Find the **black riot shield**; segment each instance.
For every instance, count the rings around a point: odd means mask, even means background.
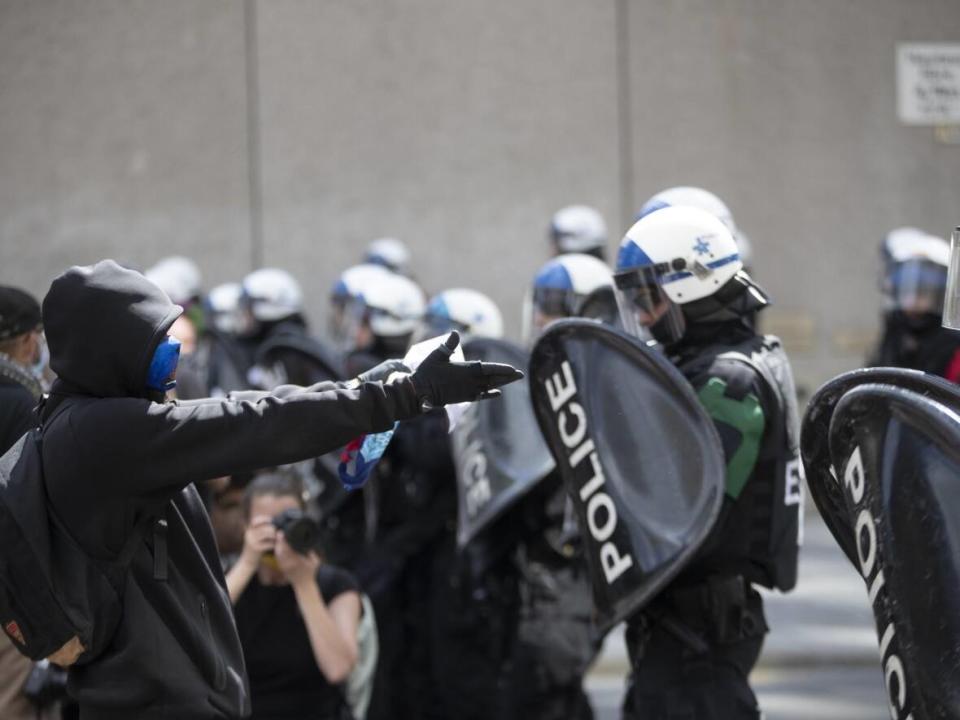
[[[665,357],[620,331],[586,320],[565,320],[551,324],[532,351],[529,376],[535,413],[576,510],[590,571],[598,622],[604,629],[625,618],[647,602],[681,570],[703,542],[716,520],[723,494],[725,470],[722,448],[712,421],[700,405],[690,385]]]
[[[941,378],[918,371],[898,368],[868,368],[853,371],[840,375],[822,386],[809,402],[801,425],[801,456],[810,493],[825,523],[842,549],[853,564],[857,565],[853,528],[849,524],[843,495],[831,461],[828,443],[828,432],[836,405],[844,394],[855,387],[866,384],[891,384],[920,394],[960,410],[960,392],[956,386]]]
[[[502,388],[502,397],[495,402],[480,402],[472,404],[460,419],[451,436],[458,486],[458,545],[462,548],[499,517],[554,469],[554,461],[542,437],[531,407],[529,384],[518,381]],[[466,359],[507,363],[517,367],[525,367],[528,359],[526,351],[502,339],[474,338],[463,345]]]
[[[960,614],[955,610],[960,591],[960,417],[951,407],[911,390],[889,385],[867,384],[847,391],[836,405],[829,431],[829,446],[853,536],[856,565],[864,579],[875,616],[892,718],[899,720],[960,720]]]

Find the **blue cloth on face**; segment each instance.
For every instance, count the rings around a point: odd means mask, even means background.
[[[177,385],[174,375],[179,360],[181,345],[180,341],[175,338],[168,336],[157,346],[149,367],[146,386],[150,389],[163,392],[171,390]]]

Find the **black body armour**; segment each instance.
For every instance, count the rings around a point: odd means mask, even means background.
[[[797,577],[798,550],[802,540],[803,503],[803,471],[799,456],[799,429],[796,394],[790,364],[779,339],[773,336],[754,336],[734,345],[712,345],[684,352],[677,365],[698,391],[714,377],[724,382],[724,401],[738,402],[752,392],[760,402],[764,419],[764,430],[753,470],[738,497],[725,499],[725,510],[700,555],[681,576],[681,582],[710,574],[740,574],[750,582],[787,592],[795,586]],[[724,428],[717,426],[726,446]],[[715,409],[706,407],[713,417]]]

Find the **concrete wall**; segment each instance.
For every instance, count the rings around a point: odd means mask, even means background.
[[[765,323],[788,338],[801,382],[810,387],[857,363],[877,320],[876,246],[885,229],[913,223],[944,235],[960,218],[960,148],[935,144],[932,129],[900,126],[895,114],[895,42],[959,40],[960,6],[955,0],[671,0],[485,0],[247,0],[87,0],[0,0],[0,281],[44,292],[50,278],[67,265],[109,255],[140,267],[174,251],[194,256],[212,283],[237,278],[259,262],[287,267],[304,284],[311,316],[321,321],[326,293],[338,271],[357,260],[369,239],[391,233],[409,242],[417,274],[430,292],[461,283],[493,294],[516,334],[522,292],[546,254],[544,231],[553,209],[578,201],[598,206],[611,225],[611,249],[643,200],[658,189],[678,183],[701,184],[721,194],[755,243],[757,276],[779,301]]]

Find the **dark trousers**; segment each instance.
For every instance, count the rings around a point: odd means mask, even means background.
[[[691,642],[666,627],[664,622],[648,618],[630,623],[627,640],[633,666],[622,708],[622,720],[758,720],[761,716],[756,698],[748,682],[748,677],[760,654],[766,627],[763,617],[762,600],[756,591],[749,590],[744,610],[750,621],[746,632],[729,630],[726,636],[718,637],[711,627],[708,613],[674,617],[684,629],[692,632],[701,642]]]

